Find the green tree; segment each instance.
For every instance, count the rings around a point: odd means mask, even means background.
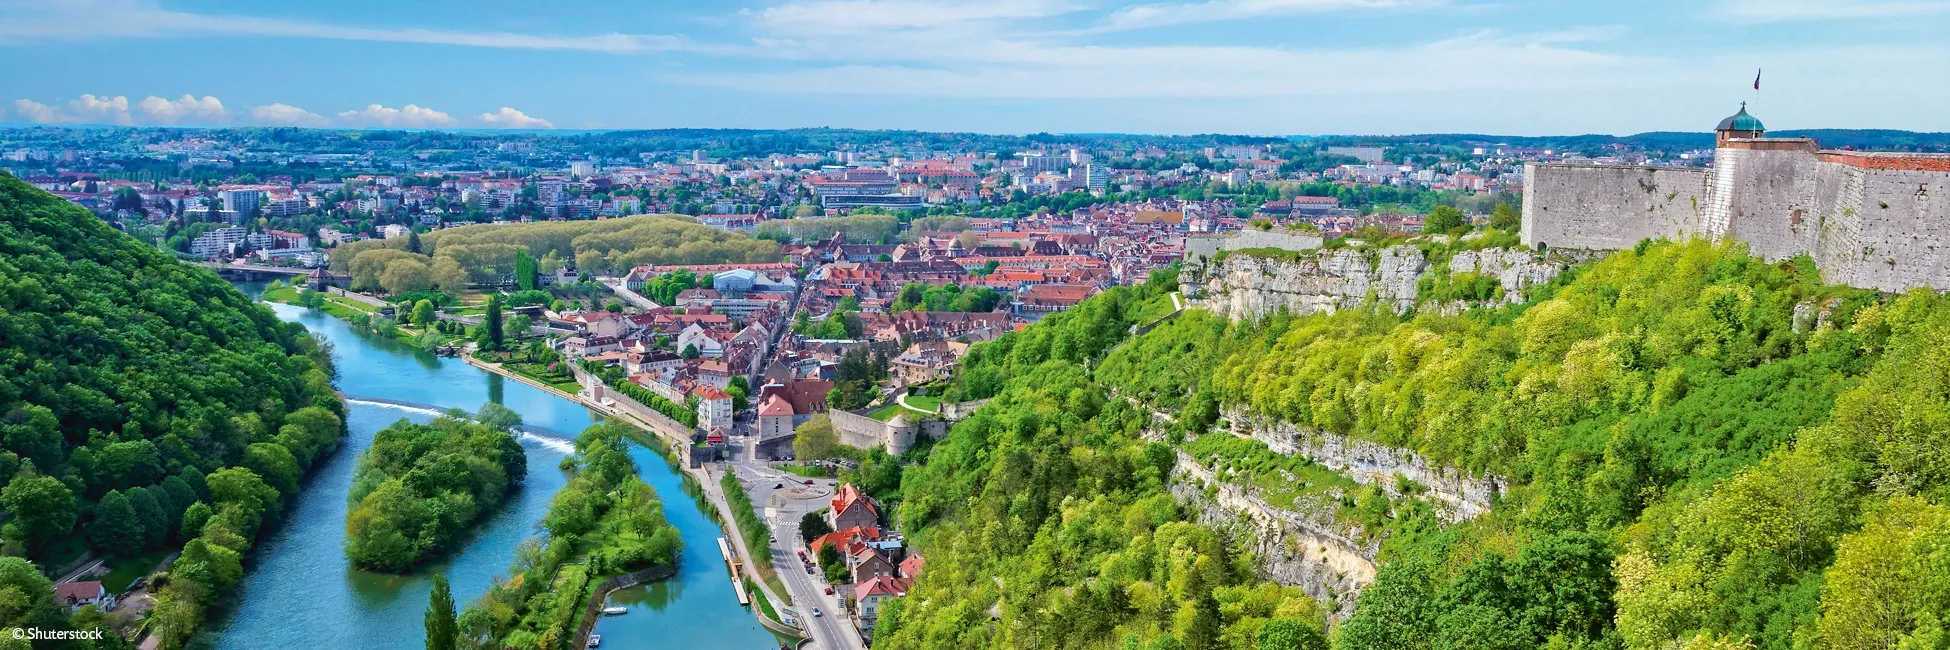
[[[499,295],[490,295],[487,300],[484,324],[486,328],[488,340],[488,350],[501,350],[504,343],[503,320],[501,299]]]
[[[63,442],[58,420],[50,409],[36,404],[23,404],[0,416],[0,432],[3,436],[6,448],[33,462],[38,467],[57,467],[59,462],[63,460]]]
[[[3,531],[6,539],[20,542],[29,554],[39,552],[47,542],[66,535],[74,527],[78,513],[75,497],[65,484],[54,478],[41,475],[30,466],[20,470],[0,493],[0,505],[4,505],[8,519]]]
[[[1329,644],[1321,630],[1311,622],[1288,618],[1276,618],[1266,622],[1255,636],[1257,650],[1329,650]]]
[[[173,527],[169,517],[153,494],[154,489],[138,487],[129,489],[126,496],[133,511],[144,532],[143,546],[153,546],[166,542]]]
[[[445,573],[435,573],[432,580],[433,584],[428,608],[425,618],[425,649],[430,650],[456,650],[459,632],[456,620],[455,606]]]
[[[824,518],[825,509],[812,512],[808,512],[803,516],[799,526],[800,535],[805,543],[809,543],[818,538],[834,531]]]
[[[533,328],[533,319],[525,313],[516,313],[506,318],[504,329],[512,337],[519,338],[527,336]]]
[[[432,326],[437,319],[437,311],[431,300],[421,299],[414,304],[411,314],[411,320],[413,324],[423,329]]]
[[[1508,203],[1499,201],[1493,208],[1489,223],[1490,227],[1501,231],[1514,233],[1519,231],[1521,226],[1521,214],[1515,207]]]
[[[179,538],[184,539],[192,539],[201,534],[213,514],[209,506],[201,501],[193,502],[184,512],[180,527]]]
[[[418,230],[413,230],[409,232],[406,250],[412,253],[418,254],[422,253],[422,243]]]
[[[0,557],[0,594],[5,594],[5,599],[0,601],[0,627],[12,629],[32,628],[53,629],[61,627],[64,603],[55,602],[53,584],[37,567],[22,557]],[[29,644],[23,642],[9,647],[28,648]]]
[[[525,250],[516,251],[514,274],[519,289],[525,291],[537,290],[538,282],[538,272],[537,261]]]
[[[825,414],[814,416],[796,428],[793,446],[797,458],[801,460],[814,460],[834,457],[840,449],[838,435],[829,418]]]
[[[1445,205],[1439,205],[1430,210],[1425,217],[1424,233],[1449,233],[1459,228],[1467,229],[1468,223],[1468,218],[1463,212],[1456,208]]]
[[[89,536],[94,547],[107,554],[120,557],[130,556],[142,549],[146,534],[129,500],[118,490],[111,490],[97,502],[95,518],[89,527]]]

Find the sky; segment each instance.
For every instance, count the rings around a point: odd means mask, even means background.
[[[1704,131],[1745,102],[1771,128],[1880,128],[1949,131],[1950,0],[695,0],[689,1],[363,0],[0,0],[0,123],[540,129],[850,127],[998,133],[1329,134],[1484,133],[1515,135]]]

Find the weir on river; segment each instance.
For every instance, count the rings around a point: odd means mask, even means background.
[[[559,464],[570,451],[572,437],[595,422],[586,407],[454,360],[442,359],[395,341],[360,332],[334,317],[290,305],[270,304],[283,320],[300,322],[334,347],[338,370],[337,387],[348,396],[348,436],[339,450],[318,466],[276,530],[257,543],[232,604],[209,622],[197,645],[226,649],[321,647],[409,650],[423,647],[423,621],[434,571],[447,573],[457,604],[464,606],[508,570],[518,544],[534,534],[553,494],[567,482]],[[402,418],[424,423],[447,408],[474,410],[487,401],[502,404],[523,415],[528,478],[452,552],[439,563],[400,577],[352,569],[342,551],[348,490],[356,463],[378,430]],[[612,592],[608,602],[631,608],[627,615],[603,618],[596,627],[604,648],[777,649],[780,640],[758,624],[725,578],[715,543],[722,530],[699,506],[681,477],[653,450],[633,446],[631,453],[641,475],[661,496],[668,520],[679,529],[685,545],[678,574],[671,579]]]

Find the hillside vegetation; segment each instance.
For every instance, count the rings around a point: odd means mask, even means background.
[[[418,236],[348,242],[335,249],[330,257],[333,272],[351,274],[354,287],[399,293],[436,288],[451,292],[463,290],[468,284],[497,283],[515,275],[518,253],[525,252],[538,260],[544,273],[567,264],[586,272],[621,272],[638,265],[674,265],[767,262],[779,260],[777,242],[712,229],[680,215],[644,215],[601,220],[470,225],[429,232]]]
[[[902,478],[900,514],[929,558],[928,570],[876,642],[888,648],[1002,647],[1337,648],[1943,648],[1950,598],[1950,302],[1926,290],[1898,297],[1823,285],[1806,259],[1768,265],[1737,245],[1653,242],[1580,267],[1513,306],[1446,316],[1362,310],[1234,324],[1196,309],[1116,349],[1142,291],[1119,290],[973,351],[955,391],[996,401],[960,425]],[[1189,530],[1185,514],[1149,479],[1168,470],[1171,449],[1135,438],[1150,418],[1122,396],[1178,416],[1149,426],[1198,455],[1233,454],[1250,467],[1276,455],[1255,440],[1217,445],[1232,415],[1249,414],[1416,452],[1441,464],[1501,476],[1505,488],[1488,515],[1446,526],[1410,501],[1380,499],[1343,513],[1386,532],[1377,579],[1352,603],[1265,605],[1243,594],[1269,593],[1228,539],[1204,547],[1173,536],[1174,553],[1147,557],[1166,530]],[[1337,608],[1326,636],[1296,645],[1264,643],[1268,619],[1318,627]],[[1174,561],[1228,568],[1187,579]],[[1079,364],[1109,348],[1092,373]]]
[[[297,325],[284,323],[218,278],[116,231],[85,210],[0,173],[0,430],[6,449],[0,452],[0,505],[6,509],[0,552],[37,561],[50,572],[89,548],[108,556],[133,556],[148,548],[183,548],[148,625],[170,647],[181,644],[196,627],[206,606],[223,596],[241,575],[242,558],[256,535],[276,520],[308,469],[334,450],[344,433],[343,406],[332,388],[330,355]],[[0,609],[0,626],[32,625],[29,600]],[[0,590],[34,594],[42,587],[7,582]],[[18,574],[0,567],[0,577]]]

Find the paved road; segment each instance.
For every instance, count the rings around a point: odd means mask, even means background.
[[[793,599],[800,623],[812,634],[822,649],[866,650],[866,644],[854,626],[841,610],[838,594],[825,595],[827,585],[823,578],[807,573],[808,563],[800,560],[796,552],[804,546],[799,543],[798,524],[805,514],[825,507],[831,493],[830,480],[814,480],[820,497],[807,499],[792,499],[784,493],[794,486],[804,487],[805,478],[755,464],[741,463],[733,465],[741,481],[748,485],[753,502],[764,514],[776,542],[770,550],[775,569]],[[811,617],[811,607],[822,609],[823,617]],[[786,490],[774,489],[783,484]]]

